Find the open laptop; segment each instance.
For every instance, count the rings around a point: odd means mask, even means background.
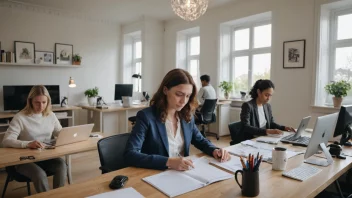
[[[51,145],[48,147],[53,147],[65,145],[77,142],[84,141],[88,139],[92,131],[94,124],[86,124],[84,125],[80,125],[69,127],[62,128],[57,138],[55,139],[50,140],[50,142],[43,142],[46,144]]]
[[[310,120],[311,116],[307,116],[309,117],[304,117],[301,121],[301,122],[296,132],[296,133],[283,137],[280,141],[284,143],[289,143],[296,144],[302,146],[308,146],[309,140],[311,138],[303,136],[302,135],[302,134],[305,130]]]

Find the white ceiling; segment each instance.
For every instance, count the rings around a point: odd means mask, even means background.
[[[78,13],[82,14],[87,15],[95,19],[99,19],[113,21],[118,22],[124,24],[139,20],[142,16],[155,18],[161,20],[168,20],[176,17],[172,10],[170,0],[9,0],[28,4],[47,7],[53,9],[65,11],[72,13]],[[230,2],[234,2],[237,0],[209,0],[209,9],[223,5]]]

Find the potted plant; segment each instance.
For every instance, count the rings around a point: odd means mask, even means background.
[[[99,90],[96,86],[95,88],[89,89],[87,89],[84,93],[85,95],[88,99],[88,104],[91,106],[93,106],[95,101],[96,101],[96,97],[98,96],[98,92]]]
[[[74,54],[72,58],[72,64],[75,65],[80,65],[81,63],[82,57],[78,54]]]
[[[223,81],[221,82],[220,83],[219,88],[224,92],[224,96],[226,100],[227,99],[229,98],[229,94],[232,90],[233,88],[233,84],[231,82]]]
[[[335,107],[340,107],[343,99],[343,97],[347,96],[347,92],[351,89],[351,85],[349,82],[342,80],[341,81],[335,82],[333,81],[325,86],[325,90],[330,94],[334,96],[333,99],[334,108]]]

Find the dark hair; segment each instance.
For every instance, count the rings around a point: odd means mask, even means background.
[[[193,88],[192,89],[192,94],[190,95],[188,103],[182,108],[180,112],[178,112],[178,116],[188,122],[190,122],[193,114],[198,106],[198,101],[197,103],[196,95],[197,91],[195,83],[191,75],[187,71],[180,69],[174,69],[169,71],[164,78],[161,83],[157,91],[154,95],[150,102],[151,106],[155,106],[158,114],[162,122],[165,122],[167,114],[166,109],[167,111],[167,97],[164,93],[164,87],[170,89],[181,84],[191,84]]]
[[[259,79],[261,80],[257,80],[256,82],[249,93],[253,99],[256,99],[258,96],[257,92],[258,88],[261,92],[264,90],[269,89],[267,88],[271,88],[275,89],[275,87],[272,81],[265,79],[266,80]]]
[[[210,81],[210,76],[208,75],[202,75],[200,78],[201,81],[206,81],[208,84]]]

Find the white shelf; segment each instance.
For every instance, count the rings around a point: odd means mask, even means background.
[[[57,117],[57,119],[60,119],[58,120],[63,119],[72,119],[74,117],[70,116],[66,116],[68,117]]]
[[[37,64],[21,63],[8,63],[0,62],[0,66],[15,66],[32,67],[55,67],[72,68],[79,68],[83,66],[81,65],[71,65],[55,64]]]

